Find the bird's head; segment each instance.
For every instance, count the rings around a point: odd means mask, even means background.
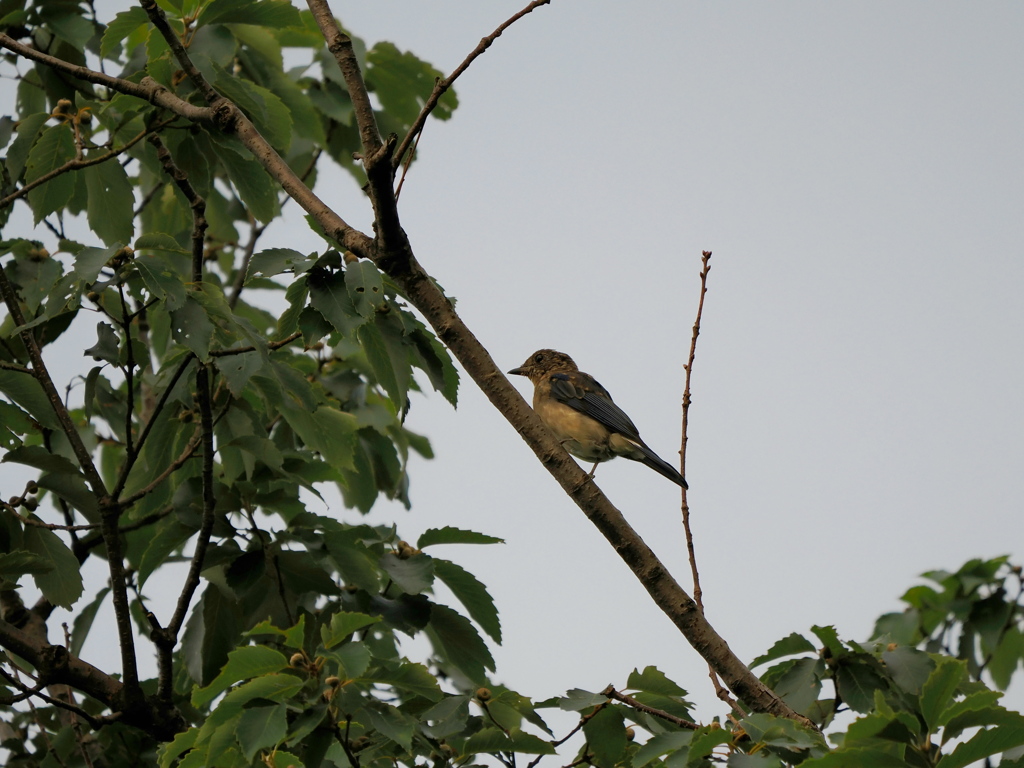
[[[508,374],[521,375],[528,377],[532,382],[536,383],[549,374],[560,372],[570,372],[577,371],[578,367],[569,355],[550,349],[542,349],[532,354],[520,367],[510,370]]]

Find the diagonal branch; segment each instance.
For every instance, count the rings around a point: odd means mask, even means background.
[[[326,0],[307,0],[307,4],[315,19],[328,46],[338,65],[348,88],[360,133],[361,141],[365,154],[369,155],[381,149],[382,143],[372,106],[352,44],[351,38],[339,28]]]
[[[394,155],[393,162],[396,169],[401,165],[404,156],[412,143],[423,129],[426,120],[445,92],[451,88],[454,82],[473,62],[477,58],[484,53],[505,30],[519,19],[541,6],[549,4],[551,0],[533,0],[531,3],[497,27],[493,33],[481,39],[479,44],[447,78],[437,81],[430,95]]]

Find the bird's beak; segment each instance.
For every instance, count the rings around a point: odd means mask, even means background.
[[[524,367],[519,367],[506,372],[510,375],[520,375],[527,376],[528,374]]]

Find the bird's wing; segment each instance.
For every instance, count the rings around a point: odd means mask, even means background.
[[[614,433],[618,433],[632,440],[640,441],[639,431],[624,411],[613,402],[609,393],[593,377],[581,372],[553,373],[549,378],[552,396],[557,400],[594,419]]]

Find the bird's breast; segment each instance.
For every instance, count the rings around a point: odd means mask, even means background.
[[[562,444],[569,453],[584,460],[593,462],[606,461],[615,455],[609,445],[610,432],[602,424],[567,405],[551,398],[535,394],[534,408],[540,418]]]

